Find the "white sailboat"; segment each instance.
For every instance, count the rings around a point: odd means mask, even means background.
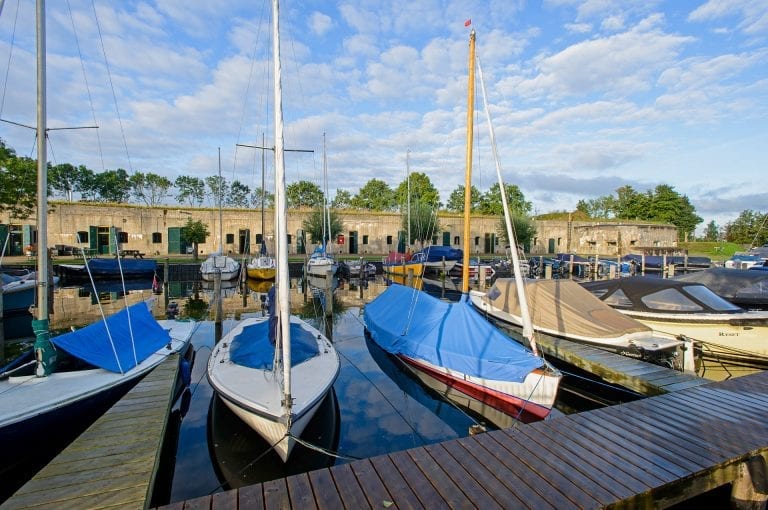
[[[325,138],[324,133],[323,144],[324,189],[322,221],[322,238],[321,245],[316,248],[307,262],[307,275],[312,279],[313,285],[320,287],[324,287],[323,283],[330,285],[331,281],[323,282],[328,279],[329,272],[331,276],[335,275],[338,265],[337,261],[328,251],[331,235],[330,211],[328,206],[327,167],[327,162]],[[318,284],[317,279],[321,279]]]
[[[262,238],[258,255],[253,256],[247,264],[246,267],[248,277],[258,280],[266,280],[271,281],[275,278],[277,269],[275,258],[269,255],[265,239],[265,202],[266,198],[265,185],[265,154],[264,141],[262,138],[262,157],[261,202],[261,236]]]
[[[218,197],[219,215],[219,242],[218,251],[209,255],[200,267],[201,278],[205,281],[214,281],[219,272],[221,281],[228,281],[236,279],[239,275],[241,266],[240,262],[231,257],[227,256],[223,254],[223,222],[222,204],[223,198],[221,189],[219,189]],[[219,178],[219,184],[221,187],[221,157],[219,148],[218,164]]]
[[[298,438],[332,387],[339,370],[339,357],[332,343],[315,328],[297,317],[290,315],[290,290],[289,286],[283,126],[278,0],[273,0],[273,38],[275,125],[275,201],[277,260],[278,265],[276,291],[271,291],[270,316],[244,319],[216,345],[209,360],[207,374],[211,385],[227,406],[271,445],[283,462],[287,461]]]
[[[38,283],[38,295],[32,325],[36,338],[29,361],[15,363],[0,370],[0,450],[9,462],[29,453],[29,446],[57,429],[57,424],[65,423],[98,409],[105,409],[149,371],[173,354],[187,351],[196,323],[191,321],[155,320],[149,308],[149,303],[141,302],[83,328],[54,337],[49,334],[49,278],[41,278]],[[47,225],[47,152],[45,54],[45,0],[37,0],[37,142],[38,150],[37,173],[37,275],[49,275]],[[70,368],[64,366],[64,358],[73,360]]]

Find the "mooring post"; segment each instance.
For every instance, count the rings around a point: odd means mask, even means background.
[[[325,295],[325,316],[330,318],[333,314],[333,272],[331,268],[328,268],[325,277],[325,285],[324,289]]]
[[[214,299],[216,300],[215,319],[216,324],[220,325],[222,321],[223,309],[222,305],[221,286],[221,271],[217,268],[214,274]]]
[[[759,454],[752,457],[739,465],[739,475],[734,481],[732,485],[731,496],[731,508],[742,509],[764,509],[768,500],[768,469],[766,466],[766,459],[763,454]]]
[[[169,303],[169,258],[166,258],[163,265],[164,266],[163,271],[163,287],[164,301],[165,307],[167,310]]]

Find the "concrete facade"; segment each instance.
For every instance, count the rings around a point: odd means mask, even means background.
[[[204,221],[211,233],[206,242],[199,245],[200,256],[219,250],[219,209],[162,206],[152,207],[134,205],[51,202],[48,220],[48,242],[50,247],[61,246],[83,247],[102,254],[114,253],[114,237],[118,237],[121,249],[139,251],[150,257],[189,252],[179,240],[180,231],[189,218]],[[535,255],[563,252],[591,255],[621,255],[647,247],[674,247],[677,242],[677,230],[675,226],[635,222],[597,222],[544,220],[535,222],[537,234],[529,251]],[[401,214],[351,210],[339,211],[345,229],[332,249],[336,254],[378,255],[397,250],[402,221]],[[261,210],[226,209],[221,213],[223,237],[221,244],[225,253],[239,254],[256,252],[261,235]],[[487,256],[502,255],[507,251],[498,238],[499,217],[475,216],[471,222],[471,254]],[[435,244],[462,248],[463,218],[460,214],[440,213],[439,218],[441,229],[432,239]],[[311,252],[315,245],[301,243],[302,224],[312,210],[288,210],[289,254],[294,255]],[[34,229],[35,218],[11,221],[7,216],[0,221],[12,233],[10,247],[17,251],[36,240]],[[271,210],[265,213],[265,236],[270,252],[274,247],[274,217]]]

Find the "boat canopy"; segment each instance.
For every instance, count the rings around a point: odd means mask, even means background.
[[[677,276],[673,280],[702,284],[708,287],[715,293],[737,305],[745,307],[768,305],[768,273],[736,269],[721,268],[717,267],[688,273]]]
[[[269,338],[269,321],[263,321],[246,326],[233,340],[230,349],[230,359],[233,363],[255,369],[268,370],[273,370],[275,350],[274,344]],[[290,326],[291,342],[291,366],[296,366],[309,359],[318,356],[319,352],[317,341],[311,332],[304,329],[300,324],[292,322]]]
[[[556,331],[566,335],[599,338],[613,338],[632,333],[643,332],[651,333],[651,328],[609,306],[574,281],[561,279],[526,279],[524,285],[532,321],[535,328]],[[520,305],[514,279],[508,278],[498,278],[486,295],[492,305],[507,312],[516,317],[520,317]]]
[[[415,253],[414,257],[419,254],[424,254],[424,261],[429,262],[440,262],[444,258],[449,261],[460,260],[463,258],[463,250],[449,246],[435,245],[430,245]]]
[[[418,359],[471,376],[495,380],[522,382],[531,371],[544,366],[543,360],[517,342],[502,333],[472,307],[465,295],[459,302],[444,302],[426,293],[394,283],[364,308],[364,320],[373,339],[389,353]]]
[[[145,302],[141,302],[124,309],[107,318],[106,325],[104,319],[77,330],[52,338],[51,342],[72,355],[102,369],[118,373],[125,372],[129,370],[171,341],[169,333],[154,319]]]

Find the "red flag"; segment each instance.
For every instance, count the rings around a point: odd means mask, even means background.
[[[464,26],[467,27],[471,25],[471,19],[467,19],[464,23]]]

